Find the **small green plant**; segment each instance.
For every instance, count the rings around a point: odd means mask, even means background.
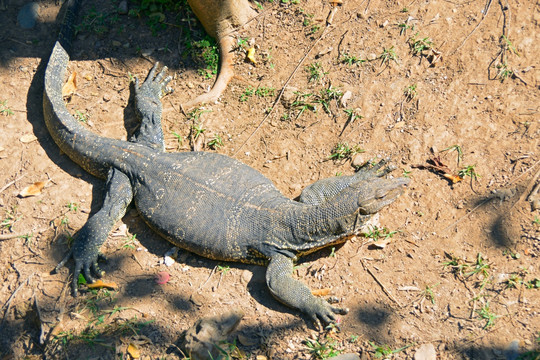
[[[258,87],[255,91],[255,95],[259,97],[267,97],[274,96],[275,94],[275,88],[270,87],[266,87],[262,86],[263,87]]]
[[[315,359],[319,359],[323,360],[332,358],[340,354],[341,352],[340,350],[336,349],[337,345],[337,341],[327,336],[325,340],[317,339],[313,339],[309,338],[304,341],[304,343],[307,347],[311,355]]]
[[[15,204],[11,209],[6,209],[4,218],[0,224],[1,227],[7,229],[11,231],[12,230],[15,223],[19,220],[20,220],[21,216],[18,212],[17,207]]]
[[[540,225],[540,218],[538,217],[534,217],[536,218],[532,221],[534,223],[532,224],[539,225]]]
[[[193,109],[195,110],[190,111],[187,115],[189,120],[193,121],[194,123],[199,121],[200,117],[201,119],[202,114],[207,113],[212,111],[213,110],[198,108]]]
[[[80,111],[81,110],[75,110],[75,119],[76,119],[81,122],[86,123],[87,123],[89,117],[88,113]]]
[[[316,106],[309,102],[307,100],[313,96],[313,94],[309,93],[294,92],[297,96],[295,101],[291,104],[291,107],[297,110],[298,110],[298,115],[297,113],[296,119],[300,118],[300,117],[306,110],[310,110],[311,111],[316,112]]]
[[[469,165],[465,167],[458,172],[458,175],[463,178],[467,176],[471,177],[471,179],[478,181],[478,179],[480,176],[480,175],[476,173],[475,169],[476,165]]]
[[[394,46],[389,47],[391,48],[383,48],[383,52],[378,56],[381,60],[381,65],[388,65],[390,61],[398,62],[398,57],[395,51]]]
[[[409,178],[411,173],[413,172],[411,171],[410,171],[403,169],[403,177],[405,177]]]
[[[404,35],[408,29],[414,30],[414,26],[409,25],[407,22],[403,22],[403,23],[398,24],[398,28],[400,29],[400,35]]]
[[[184,140],[183,136],[173,131],[170,133],[176,138],[178,143],[178,147],[181,147],[183,144],[183,140]]]
[[[461,146],[457,145],[453,145],[442,150],[442,152],[449,151],[456,151],[457,155],[457,164],[459,165],[460,163],[463,159],[463,152]]]
[[[208,142],[208,145],[210,148],[215,150],[221,148],[223,145],[223,141],[220,135],[219,134],[215,134],[213,138]]]
[[[316,95],[315,103],[320,103],[326,113],[331,113],[330,108],[330,101],[332,100],[336,100],[340,99],[343,95],[342,91],[331,86],[329,88],[320,90],[320,95]]]
[[[349,65],[351,65],[361,63],[359,64],[369,61],[366,59],[362,59],[359,57],[351,55],[349,53],[345,53],[340,55],[340,62]]]
[[[516,49],[513,45],[511,41],[507,38],[507,36],[503,34],[501,37],[501,42],[503,43],[503,47],[505,51],[509,51],[513,53],[518,56],[519,56],[519,54]]]
[[[425,53],[423,52],[432,48],[432,44],[433,44],[430,38],[429,37],[421,38],[423,39],[418,39],[417,37],[419,33],[418,32],[408,40],[413,55],[417,56],[421,56]]]
[[[342,110],[347,114],[347,123],[350,124],[354,122],[355,120],[364,118],[363,117],[363,116],[358,113],[360,109],[346,109]]]
[[[496,66],[497,70],[496,78],[498,78],[502,84],[506,79],[511,77],[514,75],[513,71],[509,68],[507,63],[505,62],[506,63],[499,64]]]
[[[435,305],[435,296],[433,292],[433,288],[434,288],[440,284],[441,283],[437,283],[437,284],[429,286],[430,285],[426,285],[426,287],[424,291],[422,291],[421,296],[426,299],[430,301],[431,301],[432,304]]]
[[[229,265],[217,265],[217,271],[223,274],[225,274],[229,272],[231,270]]]
[[[364,236],[368,238],[370,238],[374,241],[382,240],[386,240],[393,237],[393,235],[397,233],[399,231],[391,231],[385,227],[381,228],[383,229],[376,227],[378,226],[373,226]]]
[[[213,39],[209,37],[198,41],[194,41],[191,43],[192,51],[192,56],[197,63],[202,64],[203,68],[199,69],[198,72],[199,74],[208,79],[212,77],[218,73],[219,59],[218,49],[217,45]]]
[[[122,248],[127,250],[128,249],[133,250],[137,247],[135,247],[136,243],[136,234],[133,234],[123,242],[122,247]]]
[[[359,338],[359,336],[357,335],[351,335],[349,339],[349,342],[352,343],[356,343]]]
[[[78,210],[78,204],[71,202],[69,202],[66,206],[70,212],[77,212]]]
[[[206,130],[202,125],[201,123],[195,123],[192,128],[193,134],[193,138],[194,140],[198,139],[198,137],[202,135]]]
[[[317,82],[321,80],[324,75],[329,74],[323,70],[322,65],[318,62],[316,62],[306,66],[306,70],[308,73],[308,81],[311,82]]]
[[[248,100],[249,97],[253,96],[254,92],[254,89],[250,86],[248,86],[241,95],[240,98],[240,102],[244,102]]]
[[[404,350],[414,345],[414,344],[407,345],[401,348],[400,348],[393,350],[390,346],[385,344],[381,345],[377,345],[374,343],[370,341],[370,345],[373,347],[374,353],[375,358],[388,359],[394,354],[395,354]]]
[[[417,85],[415,84],[409,86],[404,89],[404,93],[405,99],[406,101],[410,101],[414,99],[417,95]]]
[[[329,158],[329,159],[336,160],[343,160],[350,159],[353,155],[364,152],[366,150],[361,149],[359,145],[351,146],[346,142],[342,142],[344,143],[338,143],[334,148]]]
[[[489,303],[486,303],[482,308],[476,311],[478,315],[479,315],[481,319],[486,320],[486,322],[483,328],[483,329],[487,329],[493,326],[495,322],[495,321],[498,317],[497,315],[491,312],[489,307]]]
[[[14,113],[7,105],[7,100],[2,100],[4,101],[0,101],[0,114],[5,116],[9,116],[14,114]]]

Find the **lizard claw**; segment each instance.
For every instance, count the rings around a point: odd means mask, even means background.
[[[346,308],[340,308],[334,307],[324,300],[319,298],[317,298],[315,302],[311,304],[306,312],[317,326],[320,329],[322,329],[321,322],[327,327],[337,327],[339,330],[339,326],[336,323],[336,315],[345,315],[350,311]]]

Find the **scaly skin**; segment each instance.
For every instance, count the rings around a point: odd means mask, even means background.
[[[284,197],[270,181],[257,171],[227,156],[203,152],[164,153],[161,123],[162,105],[159,98],[170,90],[166,87],[171,77],[165,77],[166,68],[157,74],[157,63],[141,85],[137,79],[135,87],[135,103],[142,126],[129,142],[101,137],[89,131],[70,115],[63,102],[61,91],[69,58],[67,53],[72,25],[68,22],[64,27],[51,55],[45,74],[44,109],[45,122],[54,140],[67,155],[89,172],[107,180],[107,190],[102,209],[92,216],[77,234],[71,251],[59,267],[71,256],[76,263],[72,285],[73,293],[77,294],[77,282],[80,272],[91,282],[102,273],[97,264],[100,248],[114,225],[125,213],[127,206],[133,201],[144,220],[159,234],[177,246],[212,259],[268,265],[266,277],[270,292],[284,304],[299,309],[316,321],[333,322],[336,314],[344,314],[346,310],[333,307],[323,300],[313,296],[307,286],[292,277],[293,264],[297,257],[329,245],[341,242],[380,209],[394,201],[402,192],[409,180],[404,178],[387,179],[383,177],[391,168],[382,169],[384,161],[372,168],[364,167],[354,175],[321,180],[304,189],[299,202]],[[68,0],[68,19],[72,19],[78,0]]]

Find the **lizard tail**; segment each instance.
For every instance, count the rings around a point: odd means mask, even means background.
[[[75,34],[75,25],[77,18],[81,2],[81,0],[68,0],[66,7],[64,18],[60,32],[58,38],[58,40],[64,49],[68,54],[71,52],[73,39]]]

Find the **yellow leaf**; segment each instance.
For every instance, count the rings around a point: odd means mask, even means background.
[[[136,359],[140,358],[140,351],[136,345],[132,343],[131,342],[128,346],[127,351],[131,358]]]
[[[76,76],[76,72],[73,72],[69,77],[67,81],[64,85],[62,89],[62,95],[65,99],[65,97],[70,97],[76,91],[77,87]]]
[[[95,283],[87,284],[87,287],[91,289],[100,288],[105,288],[113,290],[115,290],[119,287],[118,286],[115,282],[105,282],[99,279],[94,282]]]
[[[19,196],[24,197],[34,196],[39,195],[46,184],[48,182],[36,182],[24,188],[19,194]]]
[[[257,63],[256,59],[255,58],[255,47],[251,47],[247,52],[247,59],[251,61],[252,63],[256,65]]]
[[[329,295],[331,290],[332,289],[326,288],[324,289],[319,289],[313,290],[311,291],[314,296],[320,296],[320,297]]]

